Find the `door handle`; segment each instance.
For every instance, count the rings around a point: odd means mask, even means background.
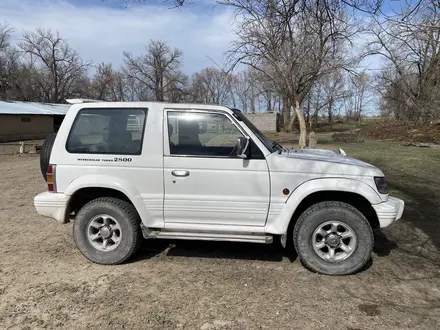
[[[185,177],[189,176],[190,172],[186,170],[174,170],[171,172],[173,176],[180,177]]]

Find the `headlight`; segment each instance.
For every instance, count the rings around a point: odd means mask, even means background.
[[[379,193],[384,194],[388,194],[388,189],[387,184],[384,177],[374,177],[374,180],[377,188],[379,192]]]

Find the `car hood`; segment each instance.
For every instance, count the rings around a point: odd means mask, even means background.
[[[375,166],[357,159],[335,152],[331,150],[323,149],[292,148],[290,149],[284,149],[277,154],[275,163],[279,166],[275,166],[280,170],[284,170],[293,168],[293,172],[307,172],[331,174],[337,174],[371,176],[380,176],[384,174]]]
[[[370,164],[351,157],[345,156],[343,154],[337,153],[331,150],[325,149],[309,149],[305,148],[299,149],[292,148],[287,150],[287,158],[295,158],[315,160],[318,161],[333,162],[350,165],[363,167],[376,168],[376,167]]]

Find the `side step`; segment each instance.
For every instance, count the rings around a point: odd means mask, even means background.
[[[222,233],[218,232],[191,232],[187,231],[183,232],[176,231],[156,230],[151,230],[143,226],[142,227],[142,232],[145,239],[170,239],[193,240],[221,241],[243,242],[254,243],[269,244],[273,242],[273,237],[268,235],[257,235],[238,233],[232,233],[226,232]]]

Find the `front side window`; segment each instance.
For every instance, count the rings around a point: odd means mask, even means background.
[[[275,152],[276,148],[274,147],[274,143],[269,140],[249,119],[239,110],[237,109],[232,109],[232,111],[234,111],[235,116],[241,121],[243,121],[247,126],[257,137],[270,152]]]
[[[71,129],[66,145],[67,151],[71,153],[115,154],[136,155],[141,154],[143,136],[145,125],[147,111],[142,109],[115,109],[86,109],[80,110]]]
[[[196,112],[172,111],[167,113],[168,132],[169,136],[170,155],[190,155],[212,157],[236,157],[235,151],[238,137],[243,135],[232,122],[228,117],[222,114]]]

